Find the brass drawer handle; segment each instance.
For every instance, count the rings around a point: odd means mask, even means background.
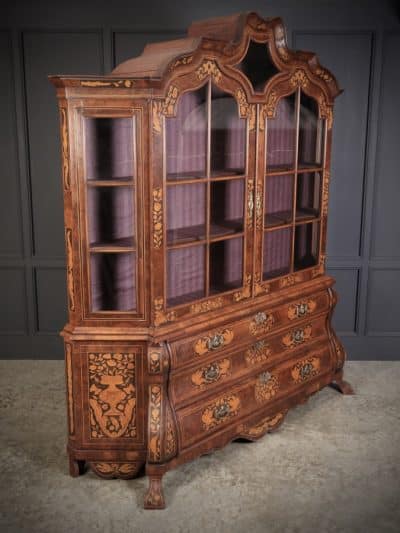
[[[228,416],[231,410],[229,403],[228,404],[227,402],[215,407],[214,410],[213,415],[216,420],[220,420]]]
[[[207,406],[202,413],[201,418],[204,430],[209,430],[223,422],[227,419],[235,416],[239,413],[241,406],[240,397],[235,394],[234,394],[220,398]]]
[[[267,384],[272,377],[272,375],[270,372],[266,371],[261,373],[258,378],[259,382],[259,383],[264,385]]]
[[[253,318],[249,326],[250,333],[254,335],[258,335],[266,332],[270,330],[274,323],[274,319],[273,315],[265,312],[258,312]]]
[[[191,379],[193,385],[202,389],[206,386],[216,382],[220,379],[226,376],[230,373],[231,362],[228,358],[222,360],[218,362],[214,362],[204,367],[197,370],[192,374]]]
[[[200,338],[195,343],[193,347],[194,351],[197,355],[203,355],[207,353],[218,349],[225,345],[229,344],[233,340],[234,336],[234,332],[230,329],[226,329],[212,335]]]
[[[291,373],[293,379],[295,383],[300,383],[305,381],[319,374],[320,370],[320,357],[314,356],[307,359],[302,360],[293,366]]]
[[[215,334],[215,335],[207,339],[207,346],[208,350],[212,350],[216,349],[220,347],[224,344],[224,336],[221,334]]]
[[[303,301],[289,306],[288,311],[288,318],[291,320],[298,318],[301,318],[313,312],[316,308],[316,302],[313,300],[306,300],[308,301]]]
[[[292,348],[299,345],[303,343],[311,338],[312,330],[311,325],[308,325],[303,328],[299,328],[292,331],[286,334],[282,339],[284,346],[288,348]]]

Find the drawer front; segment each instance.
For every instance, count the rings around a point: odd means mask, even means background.
[[[171,343],[172,361],[173,369],[191,362],[196,358],[200,361],[206,357],[219,354],[260,338],[280,328],[291,325],[328,309],[329,303],[329,297],[326,290],[315,295],[293,300],[285,304],[254,312],[246,318],[221,327],[210,330],[196,336],[187,338]]]
[[[229,383],[248,374],[256,372],[259,368],[271,365],[275,361],[280,360],[299,348],[303,350],[307,346],[323,338],[326,334],[326,314],[315,319],[284,330],[272,335],[256,340],[236,351],[234,349],[218,356],[214,355],[185,371],[173,373],[170,380],[170,397],[176,407],[186,403],[196,401],[199,396],[206,395],[220,385]]]
[[[206,437],[212,432],[221,430],[233,423],[239,422],[242,418],[290,393],[314,380],[330,371],[330,355],[327,346],[273,367],[267,371],[261,371],[247,380],[239,386],[227,388],[214,398],[177,411],[177,418],[180,429],[181,449],[185,448]]]

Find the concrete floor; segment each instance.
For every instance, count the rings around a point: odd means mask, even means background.
[[[0,421],[1,427],[0,532],[88,533],[93,532],[203,532],[231,533],[236,532],[320,532],[400,532],[400,426],[399,422],[400,382],[400,363],[382,362],[349,362],[345,378],[356,388],[356,396],[342,396],[331,389],[325,389],[306,404],[291,411],[279,431],[254,443],[234,443],[210,456],[206,456],[167,474],[163,480],[168,508],[164,511],[143,511],[142,501],[147,481],[143,478],[128,481],[100,479],[90,472],[75,480],[68,476],[65,449],[66,426],[63,361],[1,361],[0,366]]]

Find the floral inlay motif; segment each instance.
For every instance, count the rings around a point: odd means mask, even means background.
[[[135,375],[135,354],[129,353],[89,353],[88,358],[89,382],[90,428],[92,438],[136,437],[136,398]]]

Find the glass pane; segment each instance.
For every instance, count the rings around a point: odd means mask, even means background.
[[[299,270],[318,264],[319,242],[319,223],[309,223],[296,226],[295,231],[294,265],[294,270]]]
[[[246,121],[247,120],[239,118],[238,104],[234,98],[218,89],[213,86],[212,91],[211,118],[211,176],[244,174],[245,170]]]
[[[281,175],[277,176],[267,176],[265,179],[265,227],[269,227],[291,223],[292,222],[293,208],[293,195],[294,175]]]
[[[91,289],[92,311],[133,311],[136,307],[135,275],[136,267],[136,257],[134,253],[92,253],[90,258],[91,276]]]
[[[133,120],[131,117],[123,118],[103,118],[85,117],[84,122],[86,166],[86,176],[87,180],[131,180],[134,174],[133,127]]]
[[[242,286],[243,272],[243,238],[236,238],[215,242],[210,244],[210,292],[211,294],[230,290]]]
[[[316,101],[301,92],[300,107],[299,142],[298,163],[300,167],[319,166],[322,164],[323,144],[324,120],[318,118],[318,105]]]
[[[295,164],[296,140],[295,93],[287,97],[281,99],[277,106],[275,118],[266,119],[267,139],[266,145],[267,154],[266,163],[267,167],[267,171],[286,170],[293,169]]]
[[[296,217],[297,221],[308,220],[306,219],[314,218],[319,216],[321,189],[321,174],[317,172],[312,172],[310,173],[298,174],[297,181]]]
[[[235,67],[246,75],[253,87],[255,92],[262,92],[266,84],[271,77],[280,72],[275,66],[270,56],[268,47],[266,43],[258,43],[250,39],[248,50],[242,61]]]
[[[134,188],[132,187],[87,187],[89,243],[91,247],[96,246],[134,246]]]
[[[291,249],[292,243],[292,227],[265,232],[264,235],[263,262],[263,278],[264,280],[287,274],[290,272]]]
[[[195,91],[184,93],[178,100],[176,117],[166,118],[166,167],[167,179],[175,179],[195,177],[204,177],[206,173],[207,147],[207,87],[205,86]]]
[[[211,183],[211,215],[210,232],[211,236],[232,234],[243,231],[244,201],[244,180],[241,179],[237,180],[226,180]]]
[[[205,296],[205,251],[206,249],[204,245],[186,247],[174,249],[167,251],[167,305],[172,306],[181,304],[192,301]]]
[[[168,186],[167,191],[167,244],[181,243],[204,239],[206,230],[205,224],[206,216],[206,185],[202,183],[195,184],[173,185]]]

